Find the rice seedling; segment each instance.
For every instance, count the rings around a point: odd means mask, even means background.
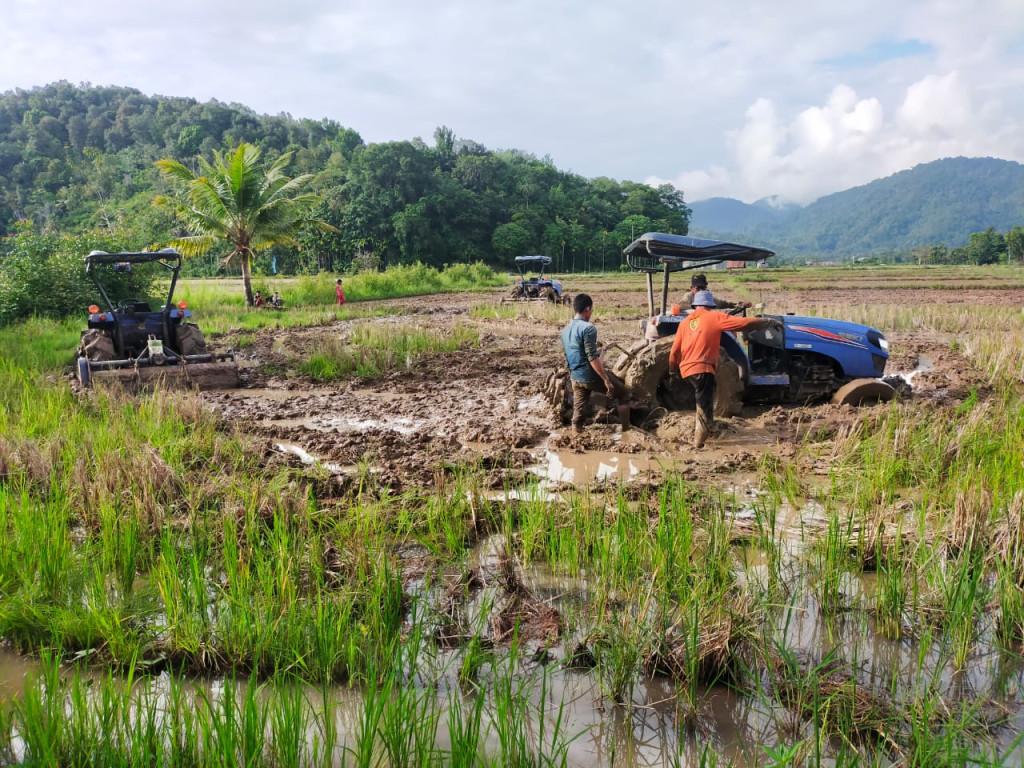
[[[482,693],[470,694],[468,698],[453,690],[449,695],[447,710],[447,726],[450,742],[449,765],[453,768],[473,768],[483,761],[482,747],[487,734],[483,718],[486,700]]]

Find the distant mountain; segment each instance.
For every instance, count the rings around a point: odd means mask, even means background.
[[[1024,165],[1008,160],[957,157],[938,160],[818,200],[803,208],[772,208],[761,203],[748,204],[722,197],[690,204],[693,211],[691,234],[746,241],[775,248],[780,255],[842,257],[904,250],[934,242],[953,247],[964,245],[971,234],[992,227],[1001,232],[1024,223]]]
[[[785,216],[788,211],[777,209],[760,203],[748,204],[732,198],[717,197],[689,203],[691,210],[691,233],[702,232],[734,232],[753,231],[769,225],[777,219]]]

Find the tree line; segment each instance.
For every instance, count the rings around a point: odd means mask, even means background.
[[[152,205],[153,200],[170,192],[155,163],[168,158],[194,170],[215,151],[251,142],[269,162],[291,152],[290,175],[311,175],[310,189],[321,198],[313,216],[331,226],[300,233],[294,246],[275,246],[256,257],[256,270],[296,273],[346,269],[353,263],[382,266],[419,262],[433,266],[480,261],[508,269],[517,255],[539,253],[551,256],[558,272],[619,268],[622,248],[634,237],[649,230],[686,234],[691,213],[678,188],[602,178],[590,179],[556,168],[551,161],[516,149],[491,150],[441,125],[429,144],[419,138],[368,145],[354,129],[332,121],[261,115],[242,105],[144,94],[135,89],[59,83],[38,88],[10,91],[0,96],[0,236],[25,235],[25,226],[40,235],[100,232],[109,239],[131,240],[131,248],[165,243],[183,235],[170,211]],[[193,274],[217,272],[221,261],[215,253],[207,260],[193,260],[188,267]]]
[[[910,256],[919,264],[968,264],[983,265],[1007,262],[1018,263],[1024,261],[1024,226],[1017,225],[1002,234],[991,227],[984,231],[971,234],[966,246],[950,248],[941,243],[928,245],[913,249]]]

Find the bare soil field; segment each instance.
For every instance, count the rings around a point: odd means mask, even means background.
[[[790,458],[810,435],[826,454],[829,440],[862,415],[859,410],[823,403],[795,406],[746,406],[741,416],[718,419],[712,441],[699,453],[688,446],[692,414],[674,413],[624,431],[615,423],[594,423],[578,438],[558,424],[540,393],[545,376],[563,361],[558,335],[572,309],[520,304],[516,317],[485,317],[482,308],[499,305],[501,292],[431,296],[383,302],[393,314],[318,327],[247,332],[238,356],[243,366],[243,389],[205,393],[205,401],[238,427],[267,438],[266,452],[290,453],[292,461],[321,462],[342,485],[368,473],[393,489],[431,483],[436,473],[465,463],[489,469],[492,488],[510,487],[539,475],[551,483],[589,483],[611,477],[657,482],[660,469],[676,469],[686,477],[729,486],[739,472],[754,470],[768,451]],[[415,361],[410,369],[371,379],[317,382],[297,372],[298,364],[332,338],[346,339],[355,322],[445,330],[460,322],[478,331],[480,345]],[[919,399],[923,405],[957,403],[974,391],[985,394],[985,379],[956,348],[948,335],[923,332],[888,332],[892,354],[886,373],[906,380],[902,396]],[[871,301],[872,295],[860,289],[785,289],[775,284],[745,287],[747,295],[764,304],[766,313],[808,313],[848,320],[853,308]],[[600,344],[629,343],[638,336],[638,320],[646,314],[644,294],[633,287],[599,284],[591,288],[582,280],[571,288],[592,292]],[[886,290],[885,301],[905,305],[976,303],[1024,305],[1024,290],[914,289]],[[241,333],[227,333],[216,343],[239,346]],[[605,457],[597,463],[580,460],[590,454]],[[826,470],[821,466],[806,466],[808,474]]]

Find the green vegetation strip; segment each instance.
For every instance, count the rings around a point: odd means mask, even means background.
[[[374,377],[393,370],[411,370],[417,360],[427,355],[450,352],[479,343],[479,334],[467,325],[456,324],[450,332],[412,327],[371,324],[361,324],[354,327],[348,340],[329,338],[320,345],[321,349],[300,366],[301,371],[316,380],[325,381],[353,376],[362,377]]]

